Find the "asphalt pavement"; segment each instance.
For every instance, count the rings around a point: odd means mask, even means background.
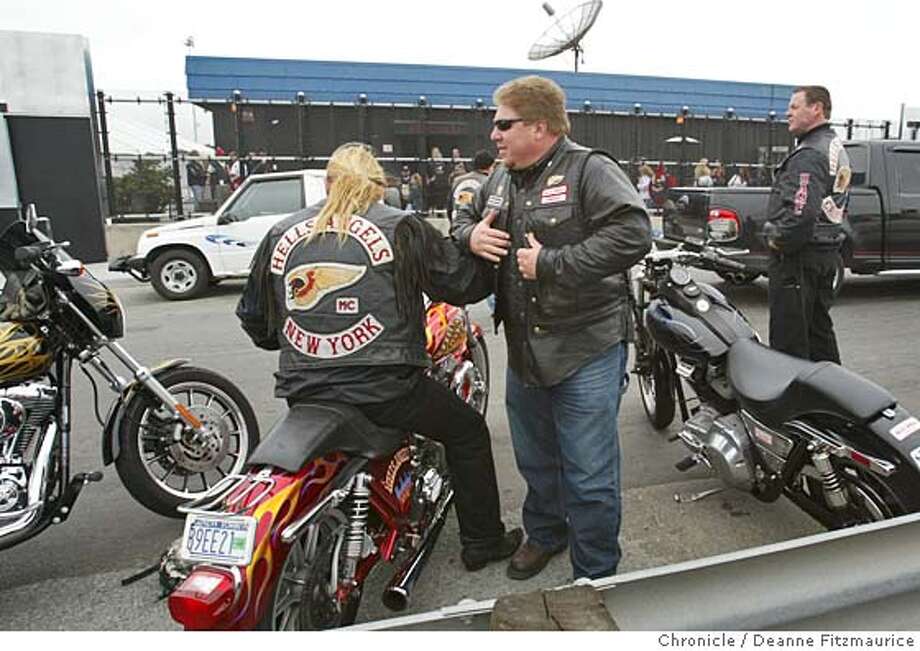
[[[119,581],[149,566],[181,531],[181,522],[152,514],[132,500],[112,467],[107,467],[103,482],[86,487],[70,520],[13,549],[0,552],[0,630],[170,630],[178,627],[170,619],[154,576],[123,588]],[[720,485],[698,469],[682,474],[672,465],[685,455],[678,445],[667,440],[676,430],[676,423],[664,432],[655,432],[646,421],[634,382],[623,400],[620,419],[624,512],[621,540],[624,554],[620,569],[624,572],[659,566],[785,540],[820,531],[819,527],[784,499],[769,505],[736,491],[727,491],[695,503],[677,504],[672,495],[699,491]],[[122,298],[128,313],[125,347],[148,365],[165,358],[189,357],[194,364],[219,371],[241,386],[254,405],[263,434],[282,413],[283,404],[271,395],[276,355],[255,349],[239,328],[232,313],[243,283],[227,281],[201,300],[181,303],[163,302],[150,287],[92,266]],[[920,415],[920,385],[917,381],[919,325],[916,315],[920,279],[850,278],[833,313],[845,365],[888,388],[909,409]],[[469,600],[566,584],[572,577],[567,555],[555,557],[544,572],[528,581],[514,582],[504,577],[504,563],[494,564],[477,573],[466,573],[460,562],[456,520],[451,515],[431,559],[413,593],[409,612],[420,612]],[[519,524],[524,485],[515,468],[504,410],[504,340],[488,331],[493,383],[488,414],[505,520],[511,527]],[[101,434],[93,415],[92,390],[81,374],[75,373],[73,471],[101,469]],[[764,279],[748,287],[728,287],[715,278],[761,333],[767,333],[766,286]],[[358,621],[370,621],[392,616],[379,601],[391,568],[382,567],[373,574],[366,588]],[[482,304],[473,307],[474,318],[487,325],[487,308]]]

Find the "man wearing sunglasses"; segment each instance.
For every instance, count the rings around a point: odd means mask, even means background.
[[[626,339],[630,329],[626,272],[651,249],[651,227],[645,208],[630,180],[609,155],[580,146],[567,138],[570,129],[563,90],[551,80],[532,75],[507,82],[495,91],[496,110],[491,137],[502,160],[472,203],[459,207],[451,233],[459,243],[495,265],[496,327],[504,322],[508,353],[506,405],[517,465],[528,486],[522,517],[528,540],[512,558],[507,571],[509,578],[526,579],[540,572],[554,555],[569,547],[575,577],[597,578],[615,573],[619,561],[620,493],[617,418],[627,359]]]

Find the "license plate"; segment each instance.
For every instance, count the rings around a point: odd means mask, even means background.
[[[181,549],[182,557],[189,561],[230,565],[247,565],[251,559],[254,545],[257,521],[250,516],[220,516],[196,514],[187,514]]]

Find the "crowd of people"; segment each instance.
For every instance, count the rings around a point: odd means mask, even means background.
[[[201,210],[204,203],[220,203],[231,193],[238,188],[249,175],[277,171],[277,165],[270,161],[267,153],[263,150],[248,153],[245,157],[240,157],[237,152],[232,150],[228,152],[218,146],[215,151],[217,158],[201,158],[199,152],[194,150],[187,152],[186,173],[186,181],[192,193],[194,201],[194,210]]]
[[[686,183],[695,187],[741,187],[770,185],[767,173],[762,167],[744,166],[734,166],[735,171],[729,177],[724,165],[718,159],[710,163],[705,157],[693,165],[692,183]],[[668,189],[682,184],[679,178],[663,162],[659,162],[656,168],[641,160],[636,167],[636,188],[646,207],[651,208],[660,208],[664,203]]]

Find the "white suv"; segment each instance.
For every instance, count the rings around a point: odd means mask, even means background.
[[[109,270],[126,272],[143,281],[149,280],[157,292],[168,300],[184,300],[198,297],[211,285],[228,278],[247,277],[255,251],[265,235],[274,224],[287,216],[325,198],[325,170],[300,170],[292,172],[252,175],[237,189],[213,215],[172,223],[144,231],[138,241],[136,255],[119,258],[110,263]]]

